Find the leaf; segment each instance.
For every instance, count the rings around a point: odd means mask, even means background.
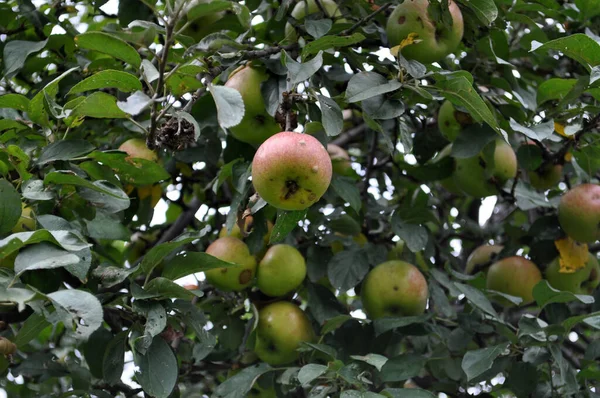
[[[334,287],[344,292],[354,287],[365,277],[369,270],[369,261],[366,252],[361,249],[351,249],[339,252],[334,255],[329,262],[327,271],[329,280]]]
[[[373,324],[374,326],[375,333],[377,336],[382,334],[388,331],[407,326],[409,325],[421,323],[425,322],[431,318],[431,314],[422,314],[424,315],[412,316],[408,316],[396,318],[397,317],[390,317],[382,318],[375,320]]]
[[[319,51],[317,55],[311,60],[303,63],[299,63],[293,60],[285,50],[281,56],[285,55],[285,64],[288,70],[287,76],[288,90],[292,88],[295,85],[308,79],[316,73],[321,67],[323,63],[323,58],[322,51]]]
[[[331,182],[330,186],[337,195],[345,201],[349,203],[351,208],[352,208],[357,212],[359,212],[362,206],[362,200],[361,202],[360,192],[357,187],[355,181],[350,178],[337,176],[334,176]]]
[[[49,83],[33,97],[29,104],[28,115],[33,122],[46,127],[49,125],[48,112],[46,108],[46,99],[48,96],[54,98],[58,92],[59,83],[62,79],[79,68],[77,67],[73,67],[60,75]]]
[[[300,369],[297,376],[298,380],[302,386],[308,386],[314,380],[328,371],[328,367],[324,365],[314,364],[307,364]]]
[[[596,16],[600,14],[600,0],[575,0],[575,4],[580,12],[582,22],[583,21],[590,20]]]
[[[350,46],[361,42],[365,40],[365,36],[360,33],[355,33],[349,36],[327,36],[319,38],[316,40],[307,44],[302,51],[302,56],[306,57],[313,54],[333,48],[337,48]]]
[[[472,351],[468,351],[463,358],[461,366],[466,375],[468,380],[471,380],[480,375],[491,368],[495,359],[505,351],[508,347],[510,343],[504,343],[490,347]]]
[[[19,312],[23,311],[27,302],[31,301],[36,297],[36,293],[28,289],[22,288],[7,288],[3,286],[0,286],[0,301],[4,302],[15,303],[17,304]]]
[[[542,104],[547,101],[556,100],[562,100],[571,90],[575,85],[577,83],[577,79],[572,79],[552,78],[542,82],[538,87],[536,99],[538,106]]]
[[[510,126],[515,132],[519,132],[532,139],[536,139],[542,141],[548,138],[553,134],[554,130],[554,122],[551,120],[545,123],[541,123],[541,124],[530,127],[529,128],[521,125],[515,121],[511,117],[510,122]]]
[[[51,231],[43,230],[37,230],[37,231],[17,233],[9,236],[4,239],[0,240],[0,259],[18,250],[24,246],[45,241],[53,243],[69,251],[74,252],[85,249],[92,245],[82,240],[82,238],[70,231],[58,230]]]
[[[46,243],[38,243],[20,251],[15,260],[14,270],[18,275],[26,271],[41,269],[50,269],[64,267],[77,264],[81,261],[78,256],[68,251],[59,248],[53,245]]]
[[[272,369],[267,363],[261,363],[245,368],[235,375],[229,378],[219,385],[214,391],[213,398],[237,398],[246,396],[258,378],[262,375],[272,370]]]
[[[411,252],[417,252],[424,249],[428,241],[428,235],[427,228],[421,225],[405,222],[401,217],[401,212],[397,209],[392,216],[391,225],[393,232],[397,235],[404,241]]]
[[[277,219],[270,236],[269,245],[277,243],[283,241],[292,230],[297,227],[299,222],[305,219],[308,209],[297,211],[283,211],[279,210],[277,214]]]
[[[181,286],[175,283],[168,279],[161,277],[156,277],[149,282],[145,287],[146,292],[155,296],[159,298],[174,298],[187,299],[187,300],[191,299],[194,295],[193,293]]]
[[[533,42],[531,52],[536,52],[542,50],[556,50],[561,52],[568,57],[573,59],[581,64],[589,70],[595,66],[600,65],[600,44],[588,36],[582,33],[579,33],[549,41],[541,45],[536,47],[537,42]]]
[[[464,294],[468,301],[477,308],[490,315],[495,318],[498,318],[498,315],[485,295],[478,289],[469,285],[454,282],[454,284],[457,289]]]
[[[177,382],[178,374],[178,368],[177,359],[171,348],[161,336],[155,336],[145,355],[138,354],[134,355],[135,364],[139,367],[139,373],[135,373],[138,382],[146,393],[151,396],[157,398],[167,398],[173,390]]]
[[[126,344],[128,336],[128,331],[122,331],[115,336],[107,345],[103,356],[102,367],[103,378],[107,383],[112,384],[116,383],[121,380],[122,375],[124,368],[125,354]]]
[[[29,106],[29,99],[23,95],[19,94],[15,94],[9,93],[11,94],[5,94],[0,97],[0,108],[10,108],[15,109],[26,112]]]
[[[565,303],[573,301],[579,301],[585,304],[590,304],[594,303],[594,297],[586,295],[580,295],[565,291],[558,290],[551,287],[546,280],[542,280],[533,287],[533,296],[538,305],[542,307],[552,303]]]
[[[486,145],[498,137],[498,136],[492,129],[487,126],[480,126],[472,125],[462,130],[452,145],[451,155],[456,158],[470,158],[479,154]]]
[[[130,73],[122,71],[109,69],[100,71],[74,85],[66,95],[71,95],[93,90],[109,88],[115,88],[125,93],[137,91],[143,89],[142,85],[136,76]]]
[[[486,26],[490,25],[498,16],[498,10],[493,0],[471,0],[469,1],[459,1],[460,3],[465,5],[472,10],[482,24]]]
[[[129,240],[131,234],[128,228],[125,227],[116,217],[106,214],[101,211],[96,211],[96,217],[92,220],[84,220],[87,230],[87,236],[96,239],[123,240]]]
[[[426,390],[411,388],[388,388],[381,391],[386,396],[392,398],[435,398],[438,396]]]
[[[170,178],[169,173],[157,162],[139,158],[130,158],[127,154],[118,152],[105,152],[95,151],[88,156],[94,159],[109,167],[116,172],[120,180],[124,183],[132,184],[138,186],[145,186],[157,183]]]
[[[224,128],[229,128],[238,125],[242,120],[245,113],[245,109],[242,97],[239,91],[229,87],[209,85],[210,90],[217,108],[219,125]]]
[[[525,170],[529,171],[533,171],[543,164],[542,152],[541,148],[536,145],[523,145],[518,148],[517,152],[517,156],[518,164],[522,166]]]
[[[352,355],[351,357],[352,359],[362,361],[374,366],[379,372],[388,360],[388,358],[382,355],[370,353],[364,356],[360,356]]]
[[[535,389],[537,385],[538,376],[536,367],[530,364],[526,363],[515,362],[512,366],[505,383],[504,386],[516,394],[516,396],[529,396]]]
[[[347,322],[347,321],[356,319],[349,315],[340,315],[328,320],[327,320],[321,329],[321,335],[324,335],[329,333],[337,329]]]
[[[167,314],[165,309],[159,302],[152,302],[141,300],[135,302],[133,309],[137,312],[141,313],[146,319],[143,335],[134,340],[136,352],[142,355],[146,354],[148,349],[153,342],[153,338],[161,333],[167,325]]]
[[[67,330],[71,330],[75,338],[85,340],[103,323],[103,313],[102,306],[96,297],[90,293],[79,290],[62,290],[48,294],[48,298],[52,301],[56,311],[50,315],[54,322],[62,321]],[[46,318],[50,321],[50,316]]]
[[[3,56],[5,66],[4,71],[5,77],[9,79],[16,75],[22,67],[23,67],[28,56],[32,54],[40,51],[45,48],[45,47],[48,42],[48,38],[46,40],[39,42],[16,40],[9,41],[4,47]]]
[[[159,71],[156,68],[149,60],[145,59],[143,59],[141,65],[141,70],[143,74],[145,80],[149,83],[151,83],[158,79],[160,75]]]
[[[419,374],[427,362],[426,358],[419,355],[411,354],[403,354],[389,359],[383,366],[380,373],[381,379],[385,382],[393,382],[404,381]]]
[[[137,68],[139,68],[141,64],[141,58],[138,52],[130,45],[121,39],[106,33],[95,31],[97,32],[87,32],[79,35],[74,38],[77,45],[81,48],[97,51],[101,53],[107,54],[113,57],[121,60]]]
[[[37,161],[38,165],[43,165],[47,163],[59,160],[69,160],[88,154],[96,148],[89,141],[85,140],[76,139],[74,140],[63,140],[52,143],[44,147]]]
[[[346,94],[347,101],[351,103],[362,101],[369,98],[396,90],[400,88],[401,84],[399,81],[395,80],[388,81],[386,78],[379,74],[374,72],[360,72],[352,77],[348,83]]]
[[[27,319],[19,330],[13,342],[17,347],[21,348],[34,339],[40,335],[41,331],[50,325],[50,323],[41,314],[33,313]]]
[[[69,117],[79,116],[97,118],[127,118],[127,116],[117,105],[117,99],[111,95],[103,92],[95,92],[90,95],[81,99],[69,102],[65,105],[65,109],[71,109],[72,111],[69,115]]]
[[[181,236],[175,240],[167,243],[163,243],[155,246],[146,253],[140,265],[141,269],[144,273],[148,274],[169,254],[182,246],[202,237],[207,232],[203,232],[192,236],[185,235]]]
[[[515,194],[517,207],[522,210],[525,211],[540,207],[545,207],[550,208],[554,207],[552,203],[547,200],[545,195],[535,190],[530,186],[519,181],[515,189]]]
[[[130,115],[135,116],[141,113],[152,104],[153,100],[147,95],[142,91],[137,91],[128,97],[127,97],[126,101],[119,101],[116,103],[118,108],[122,111]]]
[[[363,111],[367,113],[372,119],[378,119],[387,120],[400,117],[405,111],[405,106],[402,101],[394,99],[387,99],[385,95],[378,95],[362,101]]]
[[[4,179],[0,179],[0,236],[1,236],[9,232],[17,223],[20,218],[22,210],[21,203],[21,198],[19,194],[11,183]]]
[[[224,261],[204,252],[185,252],[170,259],[164,266],[162,276],[170,280],[174,280],[193,274],[209,270],[219,268],[234,267],[238,265]]]
[[[333,24],[332,20],[328,19],[321,19],[317,20],[307,19],[304,22],[305,29],[311,36],[317,39],[325,35],[331,28]]]
[[[193,21],[201,17],[213,14],[219,12],[231,9],[233,5],[228,1],[223,1],[218,0],[209,2],[196,4],[187,11],[186,16],[188,21]]]
[[[322,115],[322,123],[326,133],[330,137],[339,135],[342,131],[343,127],[343,117],[342,112],[338,104],[332,99],[328,97],[320,95],[317,95]]]

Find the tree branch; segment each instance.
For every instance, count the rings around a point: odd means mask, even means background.
[[[363,18],[349,28],[341,32],[340,35],[343,36],[348,35],[352,33],[357,29],[364,24],[368,22],[376,16],[384,11],[392,5],[392,3],[386,3],[378,8],[377,10]]]

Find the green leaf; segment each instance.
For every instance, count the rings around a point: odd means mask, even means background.
[[[240,92],[235,89],[228,87],[211,85],[210,90],[217,108],[219,125],[224,128],[229,128],[238,125],[243,119],[245,112],[245,106]]]
[[[43,148],[43,149],[37,161],[38,165],[43,165],[47,163],[59,160],[70,160],[82,156],[91,152],[95,147],[89,141],[77,139],[75,140],[63,140],[54,142]]]
[[[189,243],[202,237],[206,233],[202,233],[191,236],[187,235],[183,235],[173,241],[167,243],[163,243],[155,246],[146,253],[141,263],[141,269],[144,273],[148,274],[169,254],[175,250],[178,249],[184,245]]]
[[[307,364],[300,369],[297,376],[298,380],[302,386],[309,386],[311,382],[328,371],[328,367],[324,365],[314,364]]]
[[[127,97],[126,101],[118,101],[117,106],[120,110],[130,115],[134,116],[138,115],[144,111],[145,109],[149,108],[153,101],[148,95],[141,91],[137,91],[131,95]]]
[[[96,217],[92,220],[84,220],[87,230],[87,236],[96,239],[123,240],[129,240],[131,234],[129,229],[122,224],[117,217],[105,213],[101,211],[96,211]]]
[[[572,79],[552,78],[542,82],[539,86],[537,92],[536,100],[538,105],[540,105],[547,101],[556,100],[561,100],[568,94],[578,81],[577,79]]]
[[[116,383],[121,380],[122,375],[124,368],[125,354],[126,344],[129,332],[127,331],[122,331],[111,340],[106,347],[103,358],[102,367],[103,378],[107,383],[112,384]]]
[[[462,130],[455,141],[452,145],[451,155],[456,158],[470,158],[479,154],[486,145],[498,137],[498,136],[489,126],[480,126],[472,125]]]
[[[554,124],[553,120],[528,127],[523,126],[518,123],[511,118],[510,123],[511,128],[516,132],[519,132],[532,139],[536,139],[542,141],[548,138],[553,134],[554,130]]]
[[[141,64],[141,58],[138,52],[130,45],[121,39],[106,33],[95,31],[97,32],[86,32],[75,37],[75,41],[79,47],[100,52],[121,60],[137,68],[139,68]]]
[[[19,194],[11,183],[4,179],[0,179],[0,236],[9,232],[17,223],[20,218],[22,210],[21,203],[21,198]]]
[[[316,73],[321,67],[323,63],[323,58],[322,51],[319,51],[317,55],[311,60],[303,63],[298,63],[286,53],[288,52],[283,51],[282,57],[285,57],[285,64],[287,67],[288,71],[287,75],[288,89],[290,89],[295,85],[308,79]]]
[[[454,284],[457,289],[464,294],[468,301],[477,308],[490,315],[495,318],[498,318],[498,315],[485,295],[478,289],[469,285],[454,282]]]
[[[16,75],[21,69],[23,67],[28,56],[32,54],[40,51],[45,48],[45,47],[48,42],[48,38],[46,40],[39,42],[16,40],[9,41],[4,47],[3,54],[4,66],[5,64],[4,73],[6,78],[9,79]]]
[[[177,382],[178,374],[178,368],[177,359],[172,349],[161,336],[155,336],[145,355],[135,354],[134,357],[135,364],[139,367],[140,372],[136,374],[138,382],[146,393],[151,396],[157,398],[167,398],[173,390]]]
[[[334,287],[342,291],[346,291],[354,287],[365,277],[369,270],[369,260],[365,251],[361,249],[354,248],[349,250],[344,250],[335,254],[329,262],[327,271],[329,280]]]
[[[201,3],[197,4],[192,7],[187,11],[186,16],[188,21],[193,21],[201,17],[228,10],[232,8],[232,3],[229,1],[220,1],[218,0],[205,3]]]
[[[337,195],[345,201],[349,203],[351,208],[352,208],[357,212],[359,212],[362,206],[362,203],[359,189],[356,185],[355,181],[350,178],[346,177],[334,176],[331,182],[330,186]]]
[[[579,33],[553,40],[540,45],[536,42],[532,43],[532,47],[531,52],[535,52],[543,50],[556,50],[561,52],[568,57],[573,59],[581,64],[589,70],[595,66],[600,65],[600,44],[590,37],[582,33]]]
[[[313,54],[333,48],[337,48],[349,46],[359,43],[365,40],[365,36],[360,33],[355,33],[349,36],[327,36],[319,38],[316,40],[307,44],[304,48],[302,52],[302,56],[306,57]]]
[[[530,186],[520,181],[516,185],[515,191],[516,203],[518,208],[524,211],[530,210],[536,208],[543,207],[550,208],[554,207],[553,203],[547,200],[545,195],[535,190]]]
[[[512,366],[505,383],[504,386],[512,391],[518,396],[529,396],[535,389],[537,385],[538,376],[536,367],[530,364],[526,363],[515,362]]]
[[[325,130],[328,136],[336,136],[340,134],[343,128],[343,117],[342,112],[338,104],[332,99],[321,95],[317,95],[322,115],[322,123]]]
[[[498,10],[493,0],[472,0],[468,1],[460,0],[459,3],[463,4],[472,10],[482,24],[486,26],[490,25],[498,16]]]
[[[40,314],[32,313],[27,319],[19,330],[13,342],[15,344],[20,348],[21,348],[31,341],[39,336],[42,330],[43,330],[51,324]]]
[[[170,178],[169,173],[157,162],[139,158],[130,158],[127,154],[119,152],[105,152],[95,151],[88,156],[109,167],[118,175],[120,180],[124,183],[140,186],[147,186]]]
[[[403,354],[389,359],[383,366],[380,373],[381,379],[385,382],[395,382],[404,381],[419,374],[427,362],[426,358],[419,355],[411,354]]]
[[[113,339],[113,334],[105,328],[100,327],[90,335],[89,339],[82,346],[83,355],[87,364],[91,374],[98,379],[104,379],[103,368],[103,359],[108,345]]]
[[[380,372],[382,368],[388,360],[388,358],[382,355],[370,353],[364,356],[360,356],[352,355],[351,357],[352,359],[365,362],[373,366]]]
[[[388,331],[403,327],[414,324],[423,323],[431,318],[431,314],[422,314],[424,315],[412,316],[400,317],[398,318],[394,317],[390,317],[382,318],[375,320],[373,324],[376,335],[380,335]]]
[[[567,332],[571,330],[574,326],[583,321],[587,324],[597,329],[600,329],[600,312],[594,312],[592,313],[586,314],[570,317],[563,321],[561,324]]]
[[[141,90],[143,89],[142,84],[135,75],[127,72],[109,69],[109,70],[100,71],[74,85],[66,95],[71,95],[93,90],[109,88],[115,88],[125,93]]]
[[[398,89],[401,87],[401,83],[396,80],[392,80],[388,81],[384,76],[374,72],[360,72],[352,77],[348,83],[346,94],[347,101],[351,103],[362,101],[378,95],[384,94]]]
[[[328,19],[321,19],[317,20],[307,19],[304,22],[305,29],[310,35],[316,39],[320,38],[326,34],[331,28],[333,24],[332,20]]]
[[[134,310],[137,312],[142,314],[146,319],[143,335],[135,339],[134,343],[136,352],[142,355],[146,354],[148,349],[153,342],[153,338],[161,333],[167,325],[167,314],[165,309],[159,302],[151,302],[143,300],[137,300],[134,304]]]
[[[281,242],[286,238],[291,231],[297,227],[299,222],[305,219],[308,209],[304,210],[296,211],[278,211],[277,216],[276,222],[272,231],[270,238],[269,245]]]
[[[68,251],[59,248],[53,245],[46,243],[40,243],[28,247],[20,251],[15,260],[14,270],[18,275],[26,271],[41,269],[50,269],[64,267],[77,264],[81,261],[78,256]]]
[[[158,277],[149,281],[149,282],[145,287],[145,291],[150,294],[154,295],[159,298],[175,298],[186,299],[188,300],[194,297],[193,293],[181,286],[175,283],[170,280],[163,277]]]
[[[491,368],[495,359],[505,351],[508,347],[510,343],[504,343],[494,346],[477,350],[468,351],[463,358],[461,366],[466,375],[468,380],[471,380],[480,375]]]
[[[74,117],[78,116],[82,117],[103,118],[128,118],[127,114],[120,109],[117,105],[117,99],[112,95],[102,92],[95,92],[86,97],[81,97],[66,104],[64,109],[71,109],[72,111],[69,115],[69,117]]]
[[[258,378],[262,375],[272,370],[272,369],[267,363],[261,363],[246,368],[237,374],[229,378],[219,385],[214,391],[213,398],[237,398],[246,396]]]
[[[347,322],[347,321],[355,319],[355,318],[349,315],[340,315],[328,320],[327,320],[321,329],[321,335],[324,335],[329,333],[337,329]]]
[[[60,230],[46,231],[48,230],[36,230],[38,231],[16,233],[9,236],[4,239],[0,240],[0,258],[3,258],[25,246],[45,241],[53,243],[69,251],[76,252],[90,247],[92,245],[82,240],[80,236],[70,231]]]
[[[585,304],[590,304],[594,303],[594,297],[586,295],[579,295],[566,291],[562,291],[552,288],[546,280],[541,280],[533,289],[533,296],[539,306],[542,307],[552,303],[565,303],[573,301],[579,301]]]
[[[26,112],[29,106],[29,99],[23,95],[19,94],[15,94],[9,93],[11,94],[5,94],[0,97],[0,108],[10,108],[15,109]]]
[[[426,390],[411,388],[387,388],[382,391],[382,395],[392,398],[435,398],[438,396]]]
[[[400,209],[397,209],[392,216],[391,221],[391,225],[393,232],[397,235],[404,241],[411,252],[417,252],[424,249],[429,239],[428,235],[427,228],[421,225],[407,222],[402,219],[402,215]]]
[[[52,301],[56,311],[46,318],[51,322],[62,321],[66,329],[72,331],[73,337],[85,340],[103,323],[103,313],[102,306],[96,297],[90,293],[79,290],[62,290],[48,294],[48,298]]]
[[[16,303],[18,307],[18,311],[24,311],[26,303],[35,299],[36,297],[36,293],[28,289],[22,288],[7,288],[3,286],[0,286],[0,301],[12,303]]]
[[[575,4],[580,11],[581,21],[588,21],[595,17],[595,16],[600,15],[600,0],[575,0]]]
[[[166,262],[163,269],[162,276],[170,280],[175,280],[196,273],[218,268],[234,267],[238,265],[221,260],[204,252],[186,252],[175,256]]]
[[[543,163],[542,152],[541,148],[536,145],[523,145],[518,148],[517,153],[518,164],[528,171],[532,171],[537,169]]]
[[[46,98],[49,97],[53,98],[57,95],[60,81],[74,71],[79,69],[77,66],[66,71],[46,85],[42,90],[36,94],[30,102],[29,105],[28,115],[33,122],[45,127],[49,126],[49,116],[46,107]]]

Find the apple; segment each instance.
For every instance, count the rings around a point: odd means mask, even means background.
[[[303,282],[307,272],[305,259],[302,255],[295,247],[285,244],[277,244],[268,249],[258,265],[257,274],[257,286],[261,292],[269,296],[274,297],[284,296],[297,288]]]
[[[425,278],[418,268],[411,264],[400,260],[391,260],[378,265],[368,273],[363,283],[361,292],[363,307],[368,317],[373,320],[384,317],[398,317],[422,314],[426,308],[428,296],[428,286]]]
[[[327,152],[328,152],[332,162],[333,172],[339,175],[346,176],[354,174],[351,165],[350,157],[346,150],[334,144],[327,144]]]
[[[404,47],[401,52],[406,59],[413,59],[422,63],[430,63],[439,61],[458,48],[463,36],[463,19],[462,14],[455,1],[449,0],[449,10],[453,22],[452,26],[438,25],[433,21],[428,12],[429,0],[406,0],[394,9],[387,22],[386,31],[390,47],[397,46],[412,33],[416,33],[419,42]]]
[[[237,125],[228,129],[231,135],[240,141],[256,146],[260,145],[268,138],[280,131],[280,127],[273,117],[267,112],[266,107],[261,90],[261,84],[268,79],[268,73],[250,64],[240,67],[231,73],[224,86],[235,89],[241,94],[245,109],[244,115],[242,121]]]
[[[216,13],[212,13],[196,19],[190,23],[183,33],[185,35],[193,38],[197,42],[201,41],[203,38],[209,34],[220,30],[216,23],[222,19],[225,15],[225,11],[221,11]],[[183,13],[187,16],[187,12],[197,5],[210,3],[213,0],[191,0],[185,7]],[[187,22],[187,18],[184,15],[177,27],[176,30],[179,30]]]
[[[473,250],[469,256],[466,263],[465,272],[468,274],[470,274],[480,266],[487,264],[491,261],[503,250],[504,246],[500,245],[482,245]]]
[[[362,233],[353,236],[352,239],[359,247],[363,247],[368,241],[367,237]],[[341,241],[337,240],[331,243],[331,247],[333,254],[335,254],[344,250],[344,245]],[[345,237],[347,235],[339,234],[341,233],[336,233],[334,234],[341,237]]]
[[[294,19],[300,23],[303,22],[307,15],[309,15],[321,12],[321,10],[314,0],[310,0],[306,1],[299,1],[292,10],[291,15]],[[333,0],[319,0],[327,15],[324,15],[324,18],[334,19],[334,22],[346,22],[346,20],[342,18],[342,14],[337,3]],[[288,43],[296,42],[298,38],[296,31],[293,25],[288,22],[285,27],[285,42],[290,42]]]
[[[242,240],[250,234],[253,228],[254,219],[251,215],[244,218],[244,231],[243,235],[238,224],[239,223],[235,223],[230,233],[227,233],[227,227],[224,225],[221,229],[218,236],[221,238],[227,236],[231,236]],[[267,227],[268,231],[264,237],[265,244],[269,243],[271,233],[274,226],[271,221],[267,220]]]
[[[209,283],[222,290],[227,291],[241,291],[250,285],[254,278],[256,270],[256,258],[251,254],[247,245],[239,239],[232,237],[223,237],[216,240],[206,249],[206,253],[227,262],[238,264],[240,266],[234,267],[228,267],[213,269],[205,271],[206,278]]]
[[[497,186],[502,186],[508,179],[515,178],[517,173],[517,158],[515,153],[511,146],[501,139],[497,139],[489,143],[479,155],[469,158],[464,158],[456,159],[456,165],[453,176],[456,186],[466,194],[475,197],[485,197],[497,194],[498,190]],[[493,154],[491,149],[488,145],[494,145]]]
[[[157,153],[149,149],[146,144],[145,140],[138,138],[134,138],[126,141],[118,148],[120,151],[125,152],[129,155],[129,158],[139,158],[154,162],[158,162],[158,157]]]
[[[537,169],[533,171],[529,171],[528,174],[531,185],[536,189],[545,191],[554,187],[562,180],[563,165],[550,163],[541,166]]]
[[[258,149],[254,157],[252,165],[252,182],[257,193],[268,203],[276,208],[284,210],[304,210],[319,200],[328,188],[332,177],[332,162],[324,146],[315,138],[309,135],[291,132],[281,132],[267,139]]]
[[[558,257],[550,264],[546,270],[546,278],[549,284],[556,289],[570,292],[577,294],[592,295],[597,287],[600,283],[600,266],[596,257],[591,252],[584,268],[581,268],[571,273],[566,273],[560,272],[560,260]]]
[[[487,289],[493,290],[513,296],[519,297],[523,299],[522,304],[527,304],[533,302],[533,289],[536,284],[542,280],[542,274],[538,268],[532,261],[520,256],[511,256],[498,261],[492,264],[488,270],[486,284]],[[497,301],[506,305],[510,305],[506,300],[500,299]]]
[[[593,242],[600,238],[600,185],[592,184],[581,184],[573,188],[561,196],[558,211],[558,216],[560,224],[565,233],[575,240],[581,242]]]
[[[35,215],[31,207],[28,206],[24,203],[22,203],[22,212],[20,217],[16,225],[12,229],[12,233],[27,232],[36,230],[36,222],[34,216]]]
[[[271,365],[282,365],[295,361],[299,356],[298,349],[302,342],[313,342],[316,338],[310,321],[304,312],[296,305],[289,302],[279,301],[266,306],[259,311],[258,322],[256,330],[256,342],[254,351],[261,360]]]
[[[388,253],[387,258],[387,260],[397,260],[401,259],[402,254],[404,250],[405,244],[404,240],[400,239],[399,239]]]
[[[445,138],[451,142],[455,141],[458,135],[465,125],[472,124],[473,120],[469,114],[458,110],[454,106],[450,101],[446,100],[440,108],[438,115],[438,126],[440,131]]]
[[[458,195],[462,195],[463,193],[456,185],[454,181],[453,174],[440,181],[441,186],[449,192]],[[440,162],[447,157],[450,157],[452,148],[452,144],[449,144],[441,150],[436,156],[435,158],[430,161],[434,164]],[[452,159],[453,161],[452,170],[454,170],[456,161]]]

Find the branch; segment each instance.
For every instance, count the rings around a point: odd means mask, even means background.
[[[362,25],[369,21],[379,14],[384,11],[392,5],[392,3],[386,3],[377,9],[377,10],[363,18],[349,28],[341,32],[340,35],[343,36],[348,35],[352,33]]]
[[[370,146],[365,174],[365,179],[363,189],[361,194],[363,201],[366,203],[368,199],[369,180],[372,173],[375,160],[375,153],[377,149],[377,134],[374,131]]]
[[[196,213],[202,204],[201,200],[195,196],[189,204],[187,210],[183,212],[171,226],[167,231],[165,231],[155,245],[158,245],[169,241],[180,235],[186,227],[192,223],[195,218]]]
[[[242,58],[246,60],[250,60],[260,58],[268,57],[275,54],[279,53],[284,50],[286,51],[290,51],[300,48],[296,42],[292,44],[284,45],[279,45],[271,47],[266,48],[261,50],[248,50],[241,53]]]
[[[331,141],[331,143],[342,147],[346,145],[363,134],[366,129],[366,124],[362,124],[355,127],[338,136],[338,137]]]

